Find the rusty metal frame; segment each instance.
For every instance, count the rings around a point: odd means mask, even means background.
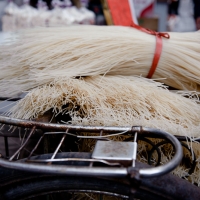
[[[183,156],[181,144],[179,142],[174,136],[166,132],[157,129],[147,128],[139,126],[135,126],[119,127],[87,126],[76,126],[63,124],[45,123],[33,121],[17,119],[7,117],[3,116],[0,116],[0,123],[7,124],[20,127],[28,128],[32,128],[31,135],[32,135],[35,129],[39,129],[65,132],[70,130],[70,131],[95,133],[108,133],[111,135],[117,132],[122,132],[131,135],[137,132],[139,135],[148,136],[152,138],[164,138],[171,142],[175,149],[175,155],[170,162],[164,165],[148,169],[139,169],[139,173],[141,177],[149,178],[159,176],[167,173],[171,171],[176,168],[179,164]],[[4,160],[5,159],[0,159],[0,166],[28,171],[52,173],[73,175],[92,176],[103,176],[122,177],[126,177],[130,171],[126,168],[120,168],[106,167],[102,168],[94,167],[80,167],[62,166],[34,164],[17,162]],[[41,137],[43,134],[41,132]],[[28,136],[27,140],[30,138]],[[24,147],[26,143],[25,141]]]

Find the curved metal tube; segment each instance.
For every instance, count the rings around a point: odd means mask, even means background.
[[[26,120],[16,119],[11,118],[2,116],[0,116],[0,123],[1,123],[30,128],[34,126],[38,128],[45,129],[60,130],[64,131],[68,129],[73,131],[96,132],[104,131],[110,133],[122,132],[126,131],[126,133],[134,133],[136,132],[146,137],[157,138],[163,138],[169,140],[175,148],[175,154],[173,158],[169,162],[164,165],[152,168],[144,169],[139,169],[139,174],[140,172],[141,177],[147,178],[159,176],[163,175],[171,171],[176,168],[179,164],[183,156],[182,147],[180,143],[176,137],[166,132],[156,129],[137,126],[115,127],[91,126],[77,126],[61,124],[45,123],[38,122]],[[97,175],[97,174],[101,175],[105,174],[112,176],[112,170],[107,170],[111,168],[101,168],[102,172],[100,172],[100,169],[90,168],[87,169],[83,167],[79,168],[75,167],[63,167],[59,168],[58,166],[45,166],[29,164],[22,163],[10,162],[0,159],[0,165],[4,167],[20,169],[20,168],[33,170],[46,171],[54,173],[61,173],[60,170],[64,173],[70,174],[71,173],[81,174],[86,173],[88,176],[91,171],[91,175],[92,174],[92,170],[97,171],[93,175]],[[118,173],[125,176],[124,170],[116,169],[113,171],[113,175],[117,175],[116,171],[119,170]]]
[[[170,134],[166,132],[160,130],[147,128],[143,128],[143,129],[147,134],[151,134],[157,136],[164,136],[164,138],[168,139],[173,145],[175,149],[176,152],[174,156],[171,161],[161,166],[156,167],[148,169],[140,169],[139,172],[142,178],[143,177],[148,178],[153,177],[160,176],[165,174],[171,171],[177,167],[181,161],[181,160],[183,156],[183,152],[182,147],[180,143],[177,138]]]
[[[34,164],[18,162],[13,162],[7,161],[3,159],[0,159],[0,166],[8,168],[26,171],[29,171],[41,173],[42,173],[63,174],[77,176],[99,176],[108,177],[106,176],[113,177],[126,177],[128,174],[126,168],[106,167],[104,168],[100,167],[96,167],[92,168],[83,166],[84,167],[76,166],[66,166],[68,167],[61,165],[50,165]]]

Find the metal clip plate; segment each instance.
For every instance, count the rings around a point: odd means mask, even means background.
[[[137,148],[137,143],[135,142],[124,142],[106,141],[100,141],[100,140],[96,143],[92,156],[93,159],[100,159],[112,162],[118,162],[124,165],[130,165],[136,158],[135,159]]]

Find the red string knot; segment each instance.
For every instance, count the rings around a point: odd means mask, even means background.
[[[132,22],[131,27],[136,28],[136,29],[152,35],[155,35],[156,37],[156,46],[154,54],[154,56],[151,67],[147,76],[147,78],[151,78],[153,75],[157,67],[162,51],[162,38],[164,38],[169,39],[170,37],[171,36],[167,33],[163,32],[158,32],[148,29],[142,27],[137,25]]]

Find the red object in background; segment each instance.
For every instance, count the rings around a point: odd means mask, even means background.
[[[112,16],[112,18],[114,25],[130,26],[130,23],[131,25],[133,21],[130,7],[129,2],[129,0],[107,0],[108,5]]]
[[[134,3],[135,11],[136,11],[136,15],[138,18],[143,17],[152,17],[153,15],[155,2],[157,1],[154,0],[129,0],[132,1]]]
[[[155,3],[152,3],[142,11],[140,17],[146,17],[147,15],[147,17],[153,14],[154,4]]]
[[[155,35],[156,39],[156,46],[154,55],[151,67],[147,76],[147,78],[152,78],[153,75],[157,67],[162,51],[162,37],[169,39],[170,37],[168,33],[161,33],[157,32],[141,27],[136,24],[135,23],[132,16],[130,5],[130,0],[107,0],[107,1],[110,11],[114,25],[131,26],[139,30],[147,33],[148,34]],[[153,4],[150,2],[153,0],[147,0],[151,3],[146,7],[141,7],[140,11],[141,11],[140,15],[147,15],[153,8]],[[145,2],[146,1],[142,2],[145,3]]]

